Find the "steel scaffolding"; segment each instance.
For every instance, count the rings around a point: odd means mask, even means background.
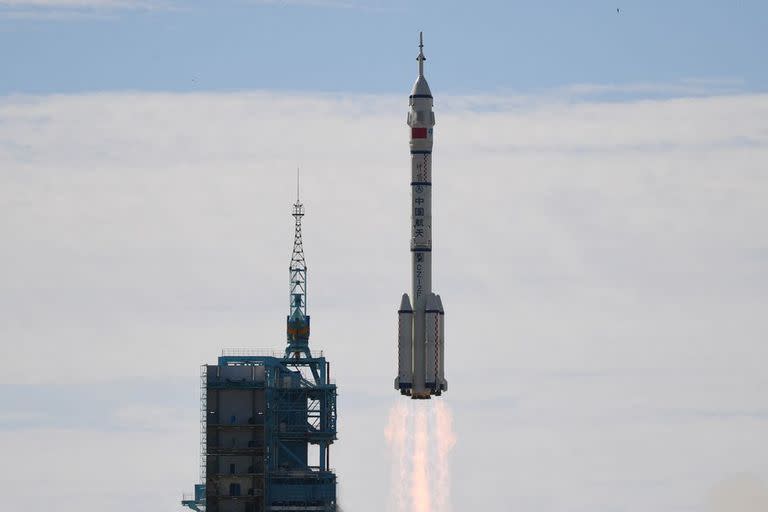
[[[238,355],[219,357],[218,364],[205,367],[201,372],[201,449],[204,491],[193,500],[186,499],[183,504],[194,510],[216,512],[220,510],[249,512],[282,510],[336,512],[336,476],[330,468],[330,447],[337,437],[336,431],[337,411],[336,406],[337,388],[328,378],[329,364],[324,357],[304,358]],[[221,406],[234,392],[247,392],[252,405],[247,419],[222,417]],[[250,464],[230,473],[221,469],[232,460],[247,460]],[[318,445],[318,460],[308,460],[308,445]],[[231,376],[233,367],[239,369],[236,377]],[[230,487],[236,477],[237,487]],[[247,368],[260,368],[249,373]],[[236,439],[248,439],[246,444]],[[247,488],[240,491],[241,483]]]

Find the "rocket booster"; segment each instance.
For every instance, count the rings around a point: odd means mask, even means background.
[[[431,210],[432,190],[431,159],[435,118],[433,111],[433,97],[424,75],[423,39],[420,34],[418,62],[419,73],[409,99],[410,108],[407,123],[410,129],[411,177],[411,224],[412,296],[403,294],[398,315],[398,375],[395,380],[395,389],[415,399],[428,399],[433,395],[440,396],[447,388],[444,372],[444,311],[440,297],[432,292],[432,214]]]

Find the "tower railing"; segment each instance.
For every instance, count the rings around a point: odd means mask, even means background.
[[[226,357],[247,357],[251,356],[256,357],[273,357],[282,359],[285,356],[284,351],[281,351],[271,348],[234,347],[236,348],[226,348],[221,351],[221,356]],[[312,351],[320,355],[315,357],[323,357],[323,349],[316,349]]]

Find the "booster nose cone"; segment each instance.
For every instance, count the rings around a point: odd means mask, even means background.
[[[400,312],[412,312],[413,310],[407,293],[404,293],[402,297],[400,308]]]
[[[426,312],[439,312],[438,300],[436,294],[431,293],[427,296],[426,303]]]

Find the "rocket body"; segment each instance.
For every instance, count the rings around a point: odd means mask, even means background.
[[[410,131],[411,177],[411,256],[412,296],[404,294],[398,314],[398,376],[395,380],[395,389],[416,399],[430,398],[448,389],[444,374],[444,312],[440,298],[432,292],[432,153],[435,118],[433,111],[433,98],[423,72],[423,44],[420,44],[419,63],[419,74],[409,99],[410,108],[407,121]]]

